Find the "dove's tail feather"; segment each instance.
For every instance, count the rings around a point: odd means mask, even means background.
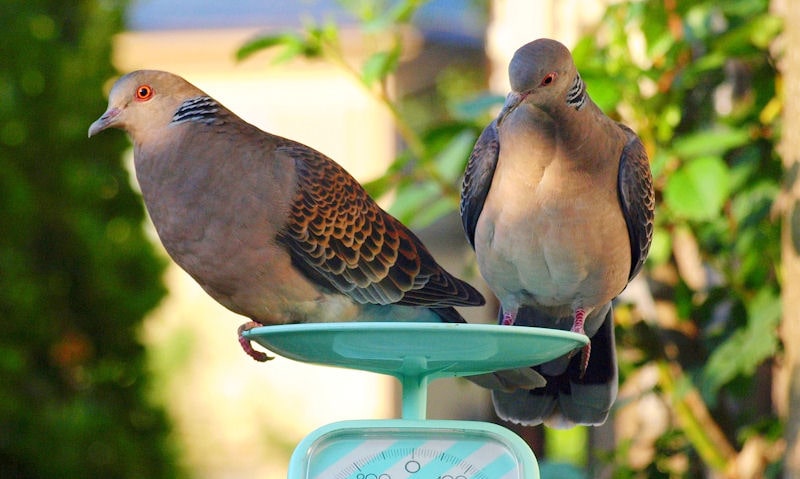
[[[436,314],[442,322],[449,323],[466,323],[466,321],[457,310],[453,307],[445,307],[441,308],[430,308],[432,312]]]
[[[493,390],[502,390],[531,389],[541,387],[546,383],[543,377],[536,371],[528,367],[496,371],[478,375],[466,376],[467,379],[481,387]],[[454,307],[447,307],[443,308],[429,308],[442,322],[449,323],[466,323],[466,321],[458,312]]]
[[[613,319],[613,310],[609,308],[603,323],[591,339],[591,354],[585,373],[581,377],[581,355],[579,351],[570,358],[566,370],[557,375],[548,375],[541,366],[535,368],[547,381],[546,386],[531,390],[519,389],[513,392],[492,391],[493,402],[499,418],[515,423],[531,426],[544,423],[551,427],[564,428],[578,424],[589,425],[600,425],[605,422],[617,395],[618,377],[615,350]]]

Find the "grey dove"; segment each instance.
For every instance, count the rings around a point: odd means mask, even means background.
[[[654,194],[648,157],[641,141],[631,129],[608,118],[590,98],[567,47],[552,39],[538,39],[517,49],[508,67],[511,90],[498,117],[483,130],[470,156],[462,185],[461,214],[464,230],[475,251],[480,272],[500,302],[500,324],[554,328],[587,334],[591,343],[577,354],[571,354],[533,368],[546,380],[546,386],[530,390],[492,391],[494,406],[500,418],[525,425],[545,424],[565,428],[575,424],[598,425],[605,422],[616,397],[618,378],[611,302],[640,271],[647,256],[653,234]]]
[[[261,362],[269,358],[242,337],[242,331],[258,325],[342,321],[424,321],[465,322],[453,306],[475,306],[485,303],[479,291],[445,271],[411,231],[380,208],[351,175],[334,161],[308,146],[257,129],[179,76],[159,71],[136,71],[119,78],[110,92],[108,109],[88,128],[90,137],[110,127],[126,130],[133,142],[135,170],[147,210],[167,253],[216,300],[229,309],[253,320],[239,328],[239,339],[246,352]]]

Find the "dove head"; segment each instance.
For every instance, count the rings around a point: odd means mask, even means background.
[[[522,103],[526,102],[540,109],[551,110],[567,103],[568,93],[578,77],[577,71],[570,52],[564,45],[557,41],[545,38],[541,38],[524,45],[515,52],[509,65],[509,76],[512,92],[508,95],[501,118]]]
[[[203,95],[201,91],[179,76],[167,72],[150,70],[139,70],[127,74],[117,80],[110,92],[107,111],[89,127],[89,138],[108,128],[118,128],[127,132],[135,142],[143,140],[149,132],[156,132],[167,126],[172,120],[175,112],[184,101],[190,98]]]

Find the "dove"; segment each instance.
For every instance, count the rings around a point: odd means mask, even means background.
[[[444,270],[415,234],[379,206],[344,168],[321,153],[300,143],[262,131],[242,119],[183,78],[167,72],[140,69],[120,77],[110,91],[108,109],[89,127],[89,138],[111,127],[126,131],[133,142],[135,172],[147,210],[160,239],[171,258],[223,307],[251,319],[239,328],[239,340],[245,352],[260,362],[271,358],[254,349],[241,333],[256,326],[295,323],[346,321],[392,321],[465,322],[454,306],[481,306],[485,299],[476,289]]]
[[[479,270],[500,303],[499,322],[504,325],[531,326],[568,330],[587,335],[591,342],[578,353],[558,358],[534,368],[546,382],[544,387],[525,390],[491,392],[497,416],[519,424],[570,427],[576,424],[599,425],[606,421],[618,389],[612,301],[642,269],[652,241],[655,199],[648,157],[640,138],[629,128],[607,117],[590,98],[567,47],[552,39],[539,39],[518,48],[508,66],[511,90],[498,116],[481,133],[468,160],[462,186],[460,208],[463,227],[475,253]]]

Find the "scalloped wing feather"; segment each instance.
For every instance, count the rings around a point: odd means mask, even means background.
[[[381,209],[354,178],[335,162],[313,149],[283,138],[275,153],[287,155],[294,160],[297,170],[298,184],[287,225],[281,236],[282,241],[289,246],[296,264],[315,279],[363,304],[396,304],[434,307],[480,305],[484,303],[482,296],[471,286],[447,273],[433,258],[418,238],[396,219]]]
[[[653,186],[653,182],[648,157],[643,144],[633,130],[623,125],[618,124],[626,133],[629,139],[623,150],[620,158],[618,178],[618,192],[620,203],[627,227],[631,248],[631,269],[629,275],[629,280],[633,279],[638,273],[646,260],[653,237],[655,200]]]

